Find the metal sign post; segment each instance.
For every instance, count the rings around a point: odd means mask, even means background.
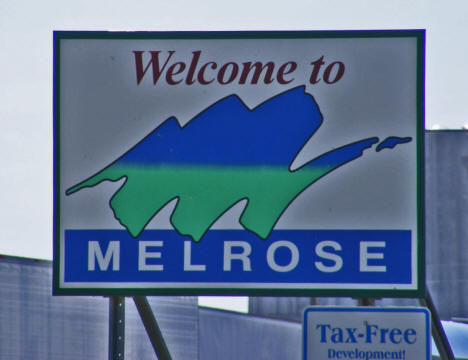
[[[125,355],[125,297],[119,296],[110,296],[109,301],[109,360],[123,360]],[[148,335],[158,360],[173,360],[168,349],[161,331],[155,318],[152,310],[146,298],[142,296],[135,296],[133,299],[146,331]]]
[[[125,353],[125,297],[121,296],[110,296],[109,301],[109,360],[123,360]]]

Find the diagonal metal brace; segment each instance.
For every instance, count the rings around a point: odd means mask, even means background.
[[[134,296],[133,299],[143,323],[144,326],[149,337],[150,341],[157,356],[158,360],[172,360],[172,358],[167,347],[160,329],[149,304],[145,296]]]
[[[426,295],[424,299],[419,299],[420,304],[426,306],[430,310],[431,316],[431,327],[433,338],[438,350],[442,360],[455,360],[455,358],[450,345],[443,328],[435,306],[432,299],[428,289],[426,291]]]

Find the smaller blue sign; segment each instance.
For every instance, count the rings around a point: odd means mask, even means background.
[[[418,307],[405,307],[401,308],[389,307],[323,307],[318,306],[308,308],[304,311],[303,334],[303,360],[328,359],[391,359],[408,360],[419,359],[431,360],[430,340],[430,314],[428,308]]]
[[[310,286],[315,288],[328,284],[355,284],[361,287],[375,284],[397,286],[413,284],[411,265],[412,251],[410,230],[274,230],[267,240],[261,240],[255,235],[244,230],[210,230],[199,243],[170,230],[146,230],[135,240],[126,230],[66,230],[65,234],[64,259],[64,286],[75,287],[87,286],[96,287],[108,284],[118,288],[141,288],[147,286],[159,288],[177,287],[184,288],[206,288],[221,287],[241,289],[257,288],[274,289],[306,289]]]

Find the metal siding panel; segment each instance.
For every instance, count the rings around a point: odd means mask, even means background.
[[[466,219],[468,219],[468,131],[438,131],[426,133],[426,250],[427,282],[441,318],[446,319],[453,317],[468,317],[468,263],[465,258],[468,254],[468,229],[466,225]]]
[[[299,360],[301,356],[301,342],[302,326],[298,323],[270,319],[206,309],[200,309],[200,360],[237,360],[241,359],[252,360]]]
[[[108,322],[109,300],[101,297],[53,297],[51,288],[52,280],[52,266],[50,262],[4,257],[0,257],[0,286],[2,290],[0,298],[0,359],[45,360],[106,359],[108,351]],[[198,356],[198,305],[195,297],[161,297],[159,298],[148,298],[174,359],[195,360]],[[126,299],[126,335],[125,354],[127,359],[154,359],[155,355],[138,314],[131,298]]]

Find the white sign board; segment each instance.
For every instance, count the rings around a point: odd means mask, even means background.
[[[270,294],[350,294],[363,296],[420,295],[424,293],[423,222],[423,120],[424,31],[350,31],[346,32],[272,32],[142,33],[56,32],[54,47],[54,220],[54,292],[64,294]]]
[[[310,307],[305,310],[303,324],[303,360],[354,359],[366,359],[431,360],[430,344],[430,314],[427,308],[359,307]]]

